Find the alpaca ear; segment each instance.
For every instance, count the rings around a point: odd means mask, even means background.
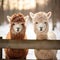
[[[53,12],[48,12],[47,15],[48,19],[51,17],[52,13]]]
[[[28,15],[24,17],[25,21],[27,22],[29,20],[29,16]]]
[[[7,16],[8,21],[10,22],[11,18],[10,16]]]
[[[34,17],[34,13],[30,12],[30,17],[33,18]]]
[[[25,21],[25,22],[26,27],[29,23],[30,19],[28,15],[24,17]]]

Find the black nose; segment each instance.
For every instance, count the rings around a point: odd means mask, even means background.
[[[17,28],[17,31],[19,31],[19,28]]]
[[[42,31],[42,28],[44,27],[40,27],[40,31]]]

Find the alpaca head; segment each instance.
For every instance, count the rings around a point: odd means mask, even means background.
[[[20,13],[16,14],[14,14],[10,17],[11,16],[7,16],[8,19],[10,23],[10,27],[11,33],[15,34],[20,33],[21,33],[25,30],[26,26],[25,25],[25,21],[24,16]]]
[[[30,15],[32,19],[32,21],[34,25],[34,32],[37,34],[41,33],[45,33],[48,32],[48,21],[51,16],[51,12],[46,13],[44,12],[39,12],[35,14],[34,15],[31,11],[30,14]]]

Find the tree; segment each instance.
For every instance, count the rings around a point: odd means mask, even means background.
[[[3,7],[4,3],[4,0],[1,0],[1,4],[0,11],[0,17],[1,21],[0,19],[0,24],[3,22],[4,18],[4,11]]]

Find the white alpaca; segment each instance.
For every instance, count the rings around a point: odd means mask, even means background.
[[[45,39],[49,39],[47,38],[52,39],[56,38],[55,34],[52,32],[48,32],[49,28],[48,30],[49,26],[48,28],[48,21],[51,16],[51,12],[46,13],[44,12],[39,12],[35,14],[34,15],[31,11],[30,13],[30,17],[31,16],[34,27],[34,31],[36,35],[36,39],[42,40]],[[56,58],[56,50],[45,50],[35,49],[35,55],[37,59],[50,59],[55,60]]]

